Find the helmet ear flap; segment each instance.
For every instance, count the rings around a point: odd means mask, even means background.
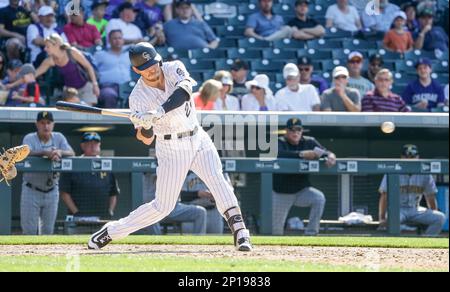
[[[136,67],[132,66],[133,71],[137,74],[140,75],[140,72]]]

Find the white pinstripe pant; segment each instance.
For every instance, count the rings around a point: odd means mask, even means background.
[[[108,226],[108,233],[113,240],[119,240],[136,231],[158,222],[168,216],[174,208],[177,202],[179,195],[188,172],[191,170],[198,175],[200,179],[204,182],[213,195],[220,213],[223,214],[229,209],[233,207],[237,207],[238,203],[232,187],[227,183],[223,175],[220,158],[214,145],[207,133],[201,127],[197,134],[192,137],[172,140],[157,140],[156,147],[156,155],[158,161],[156,191],[155,200],[138,208],[127,217],[113,223]]]

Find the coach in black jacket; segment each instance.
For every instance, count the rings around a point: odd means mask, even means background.
[[[323,212],[326,200],[324,194],[317,189],[313,188],[309,180],[309,176],[302,174],[279,174],[274,176],[274,182],[272,218],[272,233],[275,235],[283,235],[284,231],[284,226],[288,213],[292,206],[307,207],[311,208],[309,220],[309,224],[305,231],[305,235],[317,235],[319,232],[320,222]],[[279,139],[278,146],[278,158],[293,158],[307,160],[317,160],[321,158],[326,158],[328,168],[336,164],[336,157],[334,153],[328,151],[318,142],[312,137],[303,136],[304,131],[301,119],[290,119],[287,123],[287,131],[285,136]]]

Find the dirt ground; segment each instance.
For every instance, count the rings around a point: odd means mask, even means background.
[[[348,265],[369,270],[390,269],[415,270],[449,270],[449,249],[410,249],[364,248],[318,247],[258,246],[250,253],[237,253],[232,246],[218,246],[170,245],[111,245],[100,251],[88,251],[84,246],[76,245],[31,245],[29,246],[0,246],[0,256],[29,255],[59,256],[68,254],[91,255],[99,255],[118,254],[143,256],[147,255],[158,256],[170,256],[204,258],[231,258],[297,261],[301,263],[327,264],[343,266]]]

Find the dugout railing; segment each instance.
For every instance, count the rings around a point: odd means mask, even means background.
[[[385,159],[339,159],[334,167],[328,168],[323,161],[303,161],[291,159],[265,160],[254,158],[222,158],[223,170],[229,173],[252,173],[261,175],[260,185],[260,212],[261,216],[260,233],[267,235],[271,234],[271,222],[273,174],[278,173],[302,173],[316,175],[339,175],[341,192],[340,204],[342,212],[350,211],[350,192],[345,190],[350,188],[351,175],[388,175],[388,213],[388,234],[393,235],[400,235],[400,213],[399,176],[403,174],[422,174],[445,175],[449,174],[448,160],[407,160]],[[103,157],[101,158],[70,158],[64,159],[60,162],[52,162],[39,158],[30,158],[17,165],[18,172],[100,172],[129,173],[131,181],[131,206],[133,210],[143,203],[143,173],[156,172],[156,159],[148,158],[111,158]],[[12,215],[12,189],[5,184],[0,184],[0,235],[11,235]]]

